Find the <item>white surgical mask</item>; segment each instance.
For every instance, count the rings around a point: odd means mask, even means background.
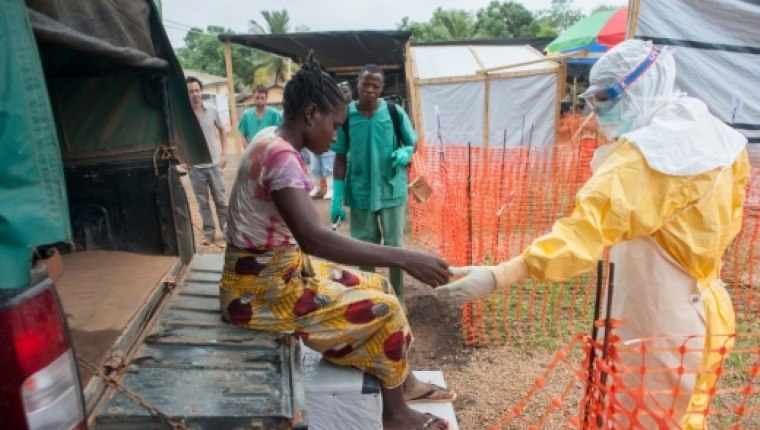
[[[602,114],[597,114],[597,122],[602,129],[606,137],[610,140],[618,137],[627,132],[632,128],[633,124],[632,120],[623,119],[622,116],[621,103],[617,102],[613,107]]]

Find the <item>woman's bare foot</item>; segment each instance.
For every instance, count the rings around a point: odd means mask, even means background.
[[[406,383],[392,389],[382,388],[383,404],[383,430],[447,430],[449,427],[447,421],[429,414],[425,414],[412,409],[404,399],[404,395],[403,388]]]

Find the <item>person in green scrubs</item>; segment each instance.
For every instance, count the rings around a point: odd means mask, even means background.
[[[254,95],[254,107],[246,109],[241,116],[237,126],[238,131],[241,133],[244,150],[250,142],[252,142],[256,134],[264,128],[271,126],[279,126],[282,121],[282,116],[281,112],[274,108],[267,105],[268,89],[261,85],[256,87]]]
[[[368,64],[363,67],[359,74],[357,87],[359,100],[349,104],[347,117],[348,127],[337,129],[337,139],[331,148],[336,154],[333,172],[334,180],[334,193],[331,208],[331,221],[335,223],[346,218],[343,203],[350,208],[350,233],[353,238],[367,242],[402,248],[406,209],[408,180],[406,168],[416,147],[418,138],[406,113],[398,106],[393,106],[398,112],[400,140],[396,136],[388,103],[380,97],[384,87],[384,72],[378,65]],[[398,297],[403,300],[403,272],[397,268],[390,268],[391,283]],[[374,267],[360,267],[366,271],[374,271]],[[343,130],[348,129],[348,137]]]

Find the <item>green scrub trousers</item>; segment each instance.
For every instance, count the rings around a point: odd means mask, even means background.
[[[403,238],[405,222],[406,205],[402,204],[373,211],[362,209],[350,208],[350,229],[351,237],[365,242],[394,247],[403,247]],[[391,283],[398,298],[403,300],[403,272],[400,268],[394,267],[389,269]],[[360,267],[361,270],[375,272],[375,267]]]

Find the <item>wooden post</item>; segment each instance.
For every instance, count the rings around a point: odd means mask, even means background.
[[[571,103],[572,110],[572,114],[575,114],[577,101],[577,76],[573,76],[572,97],[572,105]]]
[[[626,35],[626,39],[630,39],[635,37],[636,30],[638,22],[638,18],[640,6],[640,0],[629,0],[628,25]]]
[[[405,74],[407,91],[407,95],[409,102],[409,110],[410,116],[413,126],[420,136],[422,141],[426,141],[426,137],[424,133],[424,125],[422,119],[419,98],[417,84],[415,81],[414,66],[414,60],[413,51],[411,47],[411,43],[408,40],[405,44],[405,50],[404,63],[403,65]]]
[[[241,149],[240,140],[237,132],[238,114],[237,116],[234,84],[233,73],[233,69],[231,57],[231,42],[228,40],[224,41],[225,47],[225,61],[227,80],[229,111],[230,109],[231,132],[232,138],[235,142],[233,143],[235,150],[234,152],[237,158],[241,155]]]
[[[486,151],[489,147],[489,129],[490,125],[489,118],[490,90],[490,77],[486,73],[484,83],[484,104],[483,113],[484,117],[483,119],[482,148]]]
[[[557,86],[557,101],[555,111],[555,119],[554,140],[553,144],[557,144],[559,140],[559,131],[561,120],[561,103],[566,93],[567,67],[567,58],[563,58],[556,75],[558,81]]]
[[[292,77],[292,59],[288,57],[284,57],[283,62],[285,70],[283,78],[284,82],[287,83]]]

